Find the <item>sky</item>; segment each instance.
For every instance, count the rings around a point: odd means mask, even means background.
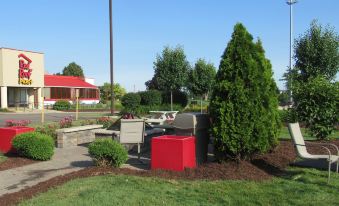
[[[275,79],[280,89],[284,89],[284,83],[281,79],[289,63],[289,7],[284,0],[156,0],[113,0],[114,69],[114,82],[121,84],[128,91],[138,91],[145,90],[144,83],[152,78],[154,73],[153,63],[165,46],[175,47],[179,45],[183,47],[188,61],[193,65],[200,57],[212,63],[218,68],[221,56],[232,34],[234,25],[239,22],[243,23],[255,39],[260,38],[263,43],[267,58],[271,61]],[[61,72],[63,68],[73,61],[82,66],[86,77],[95,78],[96,86],[110,81],[109,72],[109,0],[103,0],[0,0],[0,47],[37,51],[45,53],[45,69],[50,73]],[[300,0],[294,6],[294,34],[295,38],[305,33],[309,27],[312,20],[317,19],[323,25],[330,24],[338,33],[339,25],[339,0]]]

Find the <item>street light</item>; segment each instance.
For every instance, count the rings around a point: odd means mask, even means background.
[[[110,74],[111,92],[111,114],[113,117],[114,113],[114,93],[113,86],[114,88],[113,72],[113,37],[112,16],[112,0],[109,0],[109,13],[110,31]]]
[[[286,2],[290,7],[290,49],[289,66],[289,74],[291,74],[292,69],[293,47],[293,36],[292,38],[293,30],[293,23],[292,19],[293,15],[293,4],[297,3],[297,0],[287,0]],[[289,100],[291,104],[293,100],[292,97],[292,89],[291,91],[292,84],[291,80],[288,80]]]

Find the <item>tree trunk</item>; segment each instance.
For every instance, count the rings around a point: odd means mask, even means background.
[[[201,109],[201,113],[203,113],[202,104],[203,97],[201,95],[200,103]]]
[[[171,111],[173,111],[173,98],[172,89],[171,92]]]

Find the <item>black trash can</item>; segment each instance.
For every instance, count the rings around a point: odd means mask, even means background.
[[[210,125],[209,116],[208,114],[194,113],[183,113],[181,114],[177,114],[177,115],[173,123],[174,128],[175,132],[175,135],[184,136],[195,136],[196,140],[196,159],[197,165],[201,164],[207,161],[208,147],[210,135],[209,133]]]

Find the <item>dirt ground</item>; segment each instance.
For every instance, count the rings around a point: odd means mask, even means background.
[[[247,161],[218,163],[214,162],[206,163],[195,169],[187,169],[182,172],[178,172],[158,170],[139,171],[128,169],[118,169],[107,167],[91,167],[75,172],[63,176],[59,176],[31,187],[15,193],[5,195],[0,198],[0,205],[14,205],[23,200],[31,198],[39,193],[45,192],[51,188],[55,187],[73,179],[109,174],[121,174],[148,177],[156,177],[168,179],[201,180],[201,179],[214,180],[248,180],[261,181],[268,180],[275,176],[281,176],[286,174],[285,168],[296,160],[296,152],[291,141],[281,141],[279,145],[272,152],[262,155],[257,155],[251,160]],[[320,147],[313,147],[309,149],[309,153],[325,154],[323,149]],[[331,142],[339,146],[339,140],[336,140]]]

